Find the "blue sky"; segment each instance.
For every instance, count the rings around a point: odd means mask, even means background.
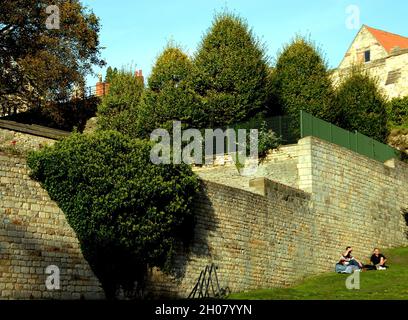
[[[301,0],[183,0],[84,0],[83,3],[93,10],[96,15],[100,17],[102,26],[100,36],[102,46],[107,47],[102,52],[102,57],[113,67],[132,66],[136,69],[142,69],[145,75],[149,74],[156,58],[168,41],[172,40],[183,47],[188,54],[193,55],[206,29],[210,27],[214,13],[219,12],[226,8],[246,19],[256,35],[266,44],[271,62],[276,56],[277,51],[297,34],[309,35],[323,51],[330,67],[337,67],[358,30],[348,28],[346,21],[351,18],[347,10],[352,5],[358,7],[360,24],[366,24],[373,27],[408,36],[408,24],[407,20],[408,2],[404,0],[311,0],[307,1]],[[97,76],[87,78],[88,85],[95,85]],[[95,72],[105,74],[105,69],[95,68]]]

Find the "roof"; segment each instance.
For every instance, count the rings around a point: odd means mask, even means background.
[[[408,49],[408,37],[406,37],[388,32],[370,27],[369,26],[365,26],[367,29],[377,40],[384,48],[390,54],[395,47],[399,47],[401,49]]]

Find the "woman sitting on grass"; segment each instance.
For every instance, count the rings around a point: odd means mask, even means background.
[[[335,271],[339,273],[352,273],[355,271],[360,271],[363,266],[361,262],[360,262],[352,256],[352,247],[348,246],[345,251],[342,255],[339,262],[336,264]]]

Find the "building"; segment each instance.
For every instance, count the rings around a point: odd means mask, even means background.
[[[338,68],[333,72],[332,77],[334,84],[337,86],[343,77],[348,74],[354,65],[360,65],[372,75],[377,78],[380,86],[388,99],[400,97],[408,96],[408,38],[403,36],[380,30],[364,25],[363,25],[345,55]]]
[[[95,91],[94,95],[98,97],[102,97],[108,94],[109,92],[110,83],[105,81],[103,81],[102,76],[100,73],[98,77],[99,78],[98,81],[95,86]],[[144,77],[142,71],[143,70],[136,70],[135,73],[135,77],[140,79],[141,82],[144,83]]]

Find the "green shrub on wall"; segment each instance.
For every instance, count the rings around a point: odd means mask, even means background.
[[[198,180],[187,165],[154,165],[149,159],[151,144],[145,141],[131,139],[119,133],[110,131],[91,134],[73,134],[68,138],[39,152],[31,153],[28,158],[28,164],[32,171],[32,177],[41,182],[50,195],[58,204],[65,214],[69,223],[77,234],[84,256],[101,282],[108,298],[113,298],[120,286],[128,291],[134,289],[134,282],[138,283],[137,289],[143,288],[147,267],[156,266],[170,271],[173,249],[179,240],[190,240],[193,220],[192,199],[198,188]]]

